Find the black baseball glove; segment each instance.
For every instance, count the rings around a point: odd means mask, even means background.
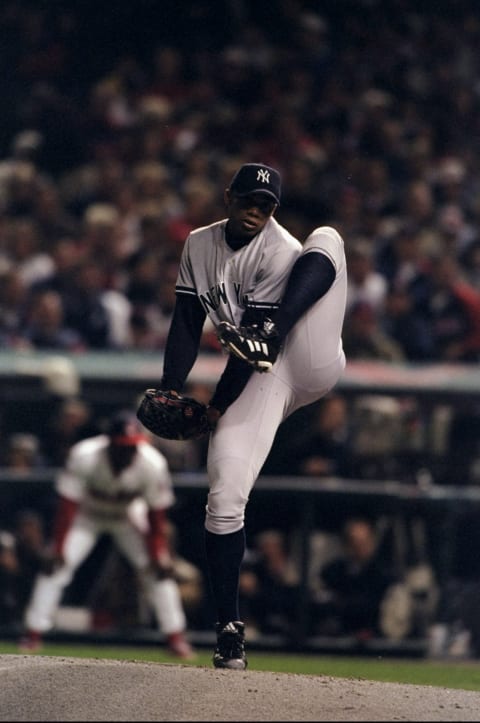
[[[146,390],[137,410],[136,415],[145,428],[157,436],[165,439],[184,440],[201,437],[211,431],[211,426],[207,417],[207,406],[193,398],[179,395],[166,391],[155,389]]]

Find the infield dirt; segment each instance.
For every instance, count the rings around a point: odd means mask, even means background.
[[[184,665],[24,655],[0,655],[0,721],[17,721],[480,721],[480,693],[435,687],[373,682],[363,680],[252,671],[226,671]]]

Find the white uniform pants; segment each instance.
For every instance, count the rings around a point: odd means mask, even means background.
[[[254,372],[242,393],[220,419],[209,445],[207,468],[210,486],[206,509],[205,528],[214,534],[226,534],[235,532],[243,527],[245,510],[251,490],[270,451],[279,425],[296,410],[323,397],[335,386],[345,367],[345,358],[343,352],[332,364],[321,370],[313,370],[309,378],[302,377],[303,388],[294,388],[287,357],[279,358],[272,371],[265,373]],[[312,378],[317,382],[313,390]]]
[[[76,571],[93,549],[101,533],[109,533],[115,544],[139,574],[140,581],[144,586],[148,601],[152,605],[159,628],[165,635],[185,630],[186,620],[178,587],[173,579],[157,580],[149,570],[149,560],[143,536],[127,519],[100,521],[79,513],[66,536],[64,544],[64,565],[51,575],[39,574],[36,579],[29,604],[25,616],[25,622],[28,629],[43,632],[50,630],[54,626],[55,616],[66,586],[71,582]]]

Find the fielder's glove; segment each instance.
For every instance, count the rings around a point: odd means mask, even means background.
[[[154,389],[147,389],[135,414],[144,427],[157,436],[162,438],[176,440],[185,440],[198,438],[210,432],[212,428],[207,416],[207,406],[191,397],[182,396],[172,392]]]

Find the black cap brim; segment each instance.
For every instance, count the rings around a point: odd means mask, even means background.
[[[280,205],[280,201],[275,195],[275,194],[270,191],[266,190],[263,188],[259,188],[257,189],[252,189],[246,192],[240,193],[234,189],[231,189],[233,194],[238,197],[246,197],[255,194],[261,194],[267,196],[275,201],[276,205]]]

